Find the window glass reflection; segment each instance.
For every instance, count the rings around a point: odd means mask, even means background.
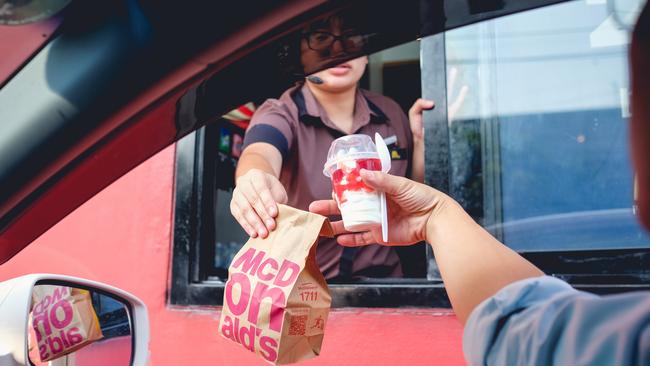
[[[451,164],[451,191],[470,213],[510,246],[521,251],[592,249],[648,247],[650,240],[637,223],[634,214],[633,174],[628,151],[629,92],[627,74],[627,48],[629,35],[616,21],[611,9],[603,3],[575,1],[480,23],[446,33]]]

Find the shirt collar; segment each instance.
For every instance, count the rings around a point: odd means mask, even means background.
[[[304,84],[298,87],[291,95],[291,96],[298,110],[300,120],[304,123],[312,125],[324,125],[332,129],[339,130],[327,116],[325,111],[315,98],[308,86]],[[378,124],[387,123],[388,119],[385,113],[375,104],[369,100],[362,90],[358,88],[356,93],[354,123],[354,129],[355,131],[369,123]]]

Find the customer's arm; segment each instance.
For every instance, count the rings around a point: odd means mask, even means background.
[[[377,172],[362,171],[362,176],[366,184],[380,191],[386,192],[389,200],[389,245],[406,245],[425,240],[431,244],[448,294],[455,312],[464,324],[472,310],[480,303],[507,285],[521,279],[544,275],[539,269],[494,238],[480,226],[450,197],[428,186],[403,178]],[[381,230],[362,233],[346,233],[341,223],[337,222],[333,226],[340,235],[337,240],[343,245],[355,246],[381,242]],[[326,215],[331,215],[338,211],[334,201],[316,201],[310,206],[310,210]]]
[[[448,294],[456,314],[464,324],[471,313],[481,302],[497,293],[502,288],[512,283],[529,277],[542,276],[543,272],[512,250],[498,241],[479,225],[454,201],[447,197],[441,201],[441,207],[435,210],[427,222],[426,235],[426,241],[431,244],[438,265]]]
[[[426,239],[431,244],[453,307],[458,317],[465,325],[463,348],[466,360],[471,365],[549,364],[648,365],[650,361],[650,295],[640,292],[603,297],[578,291],[559,279],[542,275],[541,271],[523,258],[499,242],[473,221],[455,201],[437,190],[401,177],[396,177],[377,172],[361,171],[362,176],[368,185],[386,192],[389,199],[389,245],[406,245]],[[347,233],[340,222],[332,223],[340,243],[349,247],[381,242],[381,232]],[[337,213],[336,203],[332,201],[315,201],[310,207],[311,211],[323,214]]]

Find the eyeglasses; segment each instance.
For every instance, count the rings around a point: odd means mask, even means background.
[[[356,32],[350,32],[340,35],[336,35],[328,32],[320,31],[314,31],[303,35],[304,39],[306,39],[309,48],[315,51],[322,51],[327,49],[333,45],[335,41],[340,41],[345,52],[354,52],[361,51],[365,45],[366,41],[366,37]]]

